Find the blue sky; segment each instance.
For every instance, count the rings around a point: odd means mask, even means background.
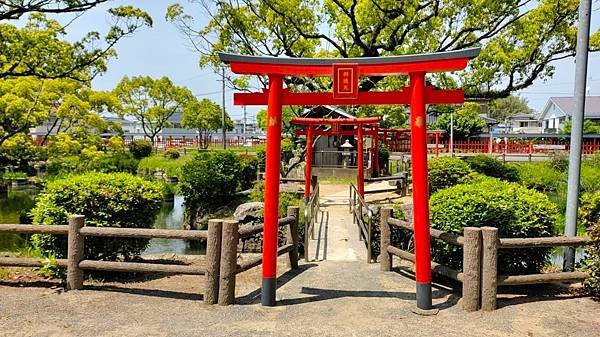
[[[209,69],[201,69],[198,65],[199,55],[187,48],[185,39],[172,24],[165,21],[164,16],[166,7],[174,1],[155,0],[151,1],[133,0],[117,0],[90,10],[75,21],[68,28],[68,40],[78,40],[85,33],[92,30],[105,32],[111,23],[105,9],[120,5],[134,5],[146,11],[154,18],[154,27],[141,30],[117,45],[118,58],[111,60],[108,71],[93,81],[93,86],[98,89],[112,89],[123,76],[149,75],[154,77],[167,76],[177,85],[188,86],[199,98],[208,98],[221,103],[221,84],[218,76]],[[574,90],[574,75],[575,69],[574,58],[557,61],[555,76],[545,81],[538,80],[531,86],[517,94],[528,99],[531,107],[541,111],[549,96],[571,96]],[[588,79],[589,94],[600,95],[600,52],[589,56]],[[226,105],[228,113],[235,119],[242,118],[242,108],[232,106],[232,90],[226,89]],[[592,16],[592,32],[600,28],[600,9],[596,2]],[[249,120],[260,107],[248,107]],[[70,18],[62,15],[59,19],[64,22]],[[200,24],[204,23],[200,15],[196,15]]]

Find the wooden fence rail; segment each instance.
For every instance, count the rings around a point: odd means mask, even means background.
[[[209,230],[199,231],[129,228],[99,227],[85,227],[85,220],[83,215],[73,215],[68,218],[69,225],[36,225],[0,224],[0,233],[67,235],[67,259],[59,259],[53,262],[58,266],[67,268],[66,286],[68,290],[78,290],[83,288],[83,270],[178,274],[203,275],[207,277],[204,295],[204,301],[209,304],[215,304],[218,296],[218,272],[217,276],[217,286],[214,281],[215,275],[214,266],[220,264],[221,257],[220,240],[215,239],[221,237],[221,220],[209,220]],[[191,265],[161,264],[113,261],[97,261],[84,259],[85,240],[86,236],[99,237],[145,238],[159,238],[193,240],[207,240],[207,253],[204,265]],[[29,267],[41,267],[48,262],[35,258],[0,258],[0,266]]]
[[[591,244],[592,240],[587,237],[548,237],[526,238],[498,238],[498,228],[490,227],[464,227],[463,237],[434,229],[430,229],[430,236],[441,241],[463,248],[463,271],[461,272],[431,261],[432,271],[444,276],[463,283],[463,295],[462,306],[465,311],[475,311],[481,309],[485,311],[491,311],[496,309],[497,286],[533,284],[559,282],[580,282],[589,277],[589,273],[580,271],[521,275],[498,275],[498,249],[515,249],[566,246],[583,246]],[[393,211],[389,208],[381,208],[381,249],[380,262],[382,271],[390,271],[392,267],[392,254],[414,263],[415,255],[391,245],[391,227],[394,226],[405,230],[414,231],[411,223],[393,218]]]
[[[496,310],[497,287],[508,285],[522,285],[561,282],[580,282],[589,277],[589,273],[580,271],[570,272],[545,273],[522,275],[497,275],[498,253],[499,249],[515,249],[547,247],[568,246],[583,246],[591,244],[592,240],[587,237],[548,237],[526,238],[499,238],[497,229],[493,227],[482,227],[483,236],[482,269],[482,309],[488,311]]]
[[[257,256],[245,261],[238,263],[238,248],[240,239],[249,237],[259,234],[263,232],[264,224],[248,227],[240,227],[238,221],[223,221],[222,242],[220,274],[220,287],[218,301],[219,305],[230,305],[235,303],[235,293],[236,275],[259,265],[262,263],[262,256]],[[288,207],[286,217],[279,219],[278,226],[288,228],[286,234],[286,244],[278,248],[277,257],[285,254],[289,254],[289,260],[290,268],[294,269],[298,268],[298,254],[299,236],[298,231],[299,211],[299,207]]]

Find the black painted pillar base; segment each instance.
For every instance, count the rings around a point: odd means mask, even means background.
[[[276,288],[277,290],[276,282],[276,278],[262,278],[261,297],[261,306],[276,306]]]

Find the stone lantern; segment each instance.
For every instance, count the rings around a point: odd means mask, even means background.
[[[343,167],[346,168],[347,168],[349,163],[351,152],[350,152],[353,147],[349,142],[349,141],[347,138],[344,143],[340,146],[342,149],[343,150],[342,155],[342,159]]]

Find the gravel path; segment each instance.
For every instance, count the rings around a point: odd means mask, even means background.
[[[344,194],[338,189],[324,194],[324,200],[329,200],[323,209],[329,212],[331,225],[321,228],[320,254],[315,262],[303,263],[297,271],[286,271],[283,258],[279,264],[278,306],[271,309],[259,306],[260,268],[255,268],[238,276],[237,305],[226,307],[204,305],[201,300],[202,277],[176,276],[157,278],[143,282],[86,284],[85,290],[65,292],[51,284],[26,284],[0,282],[0,336],[12,337],[29,336],[239,336],[506,336],[567,336],[600,337],[600,304],[590,299],[567,295],[547,295],[552,288],[536,288],[542,295],[522,295],[517,292],[513,295],[500,295],[498,311],[465,313],[457,302],[461,295],[437,284],[434,290],[434,303],[440,310],[439,315],[426,317],[413,314],[414,298],[414,282],[406,265],[392,272],[380,272],[378,264],[367,264],[364,260],[364,245],[356,240],[357,228],[347,225],[347,206],[342,205]]]

